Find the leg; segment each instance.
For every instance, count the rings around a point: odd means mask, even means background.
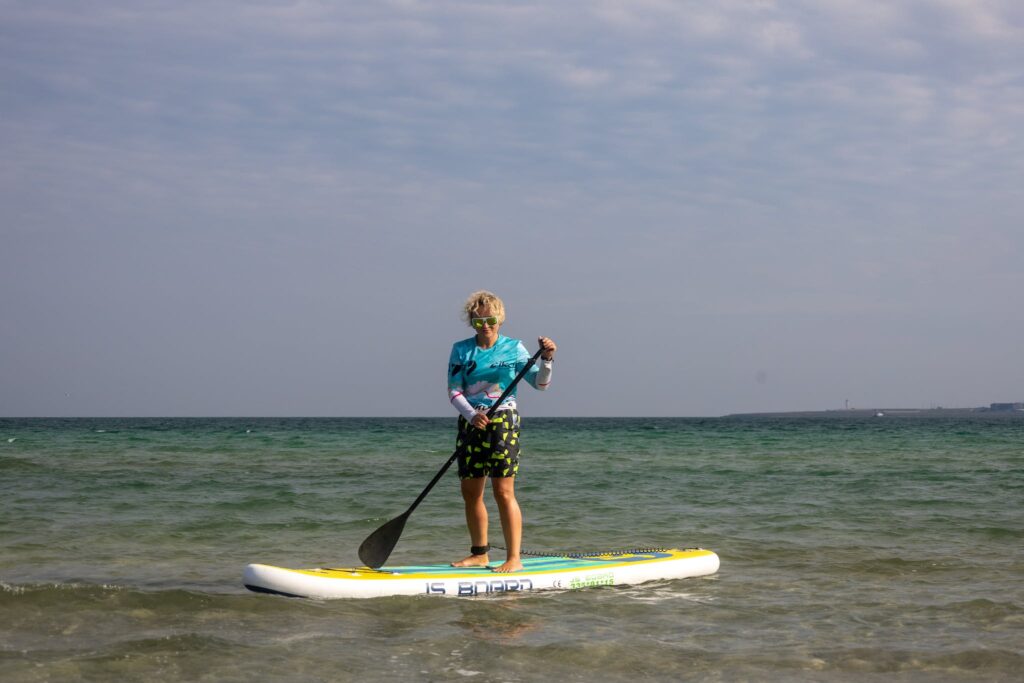
[[[461,479],[461,490],[464,502],[466,519],[471,539],[471,546],[485,546],[488,542],[488,515],[484,499],[484,492],[486,484],[486,477],[467,479]],[[486,566],[489,560],[488,554],[472,555],[451,564],[456,567]]]
[[[506,561],[493,571],[503,573],[522,570],[523,566],[520,558],[522,530],[522,517],[520,508],[514,494],[515,477],[495,477],[491,479],[492,489],[498,507],[507,553]]]

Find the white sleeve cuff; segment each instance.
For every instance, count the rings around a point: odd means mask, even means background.
[[[539,369],[534,381],[534,386],[539,390],[546,390],[551,381],[553,360],[548,360],[541,358],[539,361]]]
[[[471,421],[476,414],[475,410],[465,397],[460,392],[451,397],[451,403],[457,410],[467,421]]]

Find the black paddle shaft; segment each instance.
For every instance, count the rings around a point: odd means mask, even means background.
[[[396,545],[403,530],[407,519],[446,472],[457,457],[459,451],[455,451],[448,459],[425,488],[405,512],[381,526],[363,541],[358,550],[359,559],[367,566],[376,569],[383,565]],[[543,351],[543,347],[534,354],[501,395],[485,413],[490,419],[501,405],[536,362]]]

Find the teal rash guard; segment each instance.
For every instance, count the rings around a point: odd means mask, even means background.
[[[455,343],[452,348],[448,368],[448,390],[450,401],[462,416],[471,421],[475,413],[489,409],[529,360],[531,355],[520,340],[500,335],[493,347],[486,349],[478,347],[475,336]],[[550,383],[553,361],[540,359],[524,377],[537,390],[546,390]],[[516,408],[516,390],[512,391],[499,408]]]

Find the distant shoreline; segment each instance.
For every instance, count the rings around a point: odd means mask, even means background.
[[[810,411],[736,413],[723,416],[728,418],[775,417],[835,417],[839,418],[852,417],[947,417],[977,415],[981,414],[997,416],[1024,416],[1024,411],[1016,410],[994,410],[988,407],[979,407],[975,408],[932,408],[924,409],[902,408],[842,409]]]
[[[983,416],[1024,418],[1024,410],[994,410],[988,407],[971,408],[932,408],[926,409],[900,408],[842,409],[820,410],[734,413],[719,415],[563,415],[533,416],[530,420],[620,420],[624,419],[641,420],[707,420],[745,418],[836,418],[932,417]],[[272,415],[172,415],[166,416],[144,415],[124,415],[118,416],[90,415],[71,416],[65,415],[0,415],[0,423],[23,421],[127,421],[131,422],[188,421],[287,421],[292,420],[319,421],[342,420],[450,420],[451,416],[431,415],[380,416],[353,415],[317,415],[309,416],[287,415],[276,416]]]

